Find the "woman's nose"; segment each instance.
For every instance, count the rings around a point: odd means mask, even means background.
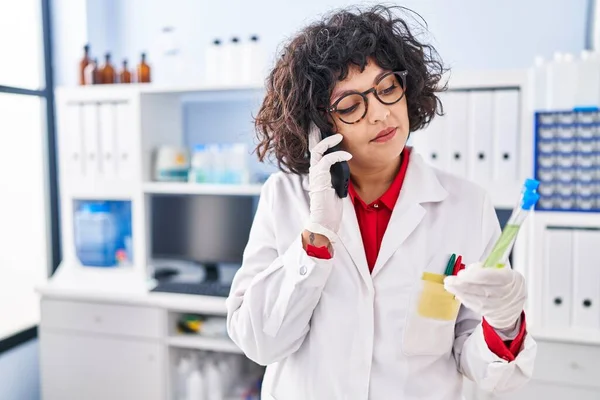
[[[370,123],[374,124],[381,121],[385,121],[391,112],[389,106],[382,103],[376,98],[374,94],[369,95],[369,102],[368,113],[367,117]]]

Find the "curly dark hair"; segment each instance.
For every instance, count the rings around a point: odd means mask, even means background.
[[[269,156],[274,155],[281,170],[297,174],[306,174],[309,168],[308,147],[308,133],[311,121],[321,130],[336,131],[335,123],[323,110],[329,106],[330,95],[337,81],[346,79],[351,66],[359,67],[362,72],[371,58],[383,69],[408,71],[406,92],[410,133],[427,126],[436,113],[442,115],[443,108],[436,93],[445,90],[445,86],[439,87],[441,79],[446,70],[433,46],[421,42],[406,20],[394,15],[394,9],[417,14],[403,7],[377,5],[365,10],[354,7],[335,11],[305,28],[285,46],[266,82],[266,94],[255,120],[258,143],[256,151],[261,162]]]

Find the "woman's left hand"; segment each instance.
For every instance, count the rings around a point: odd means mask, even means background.
[[[444,283],[446,290],[454,294],[464,306],[478,313],[484,317],[489,325],[498,330],[513,328],[520,317],[527,297],[527,292],[524,277],[518,272],[508,267],[502,268],[484,268],[480,262],[468,266],[456,275],[446,277]]]

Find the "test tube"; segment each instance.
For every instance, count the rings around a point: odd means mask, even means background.
[[[505,227],[490,254],[485,261],[483,267],[490,267],[503,268],[506,263],[514,245],[518,233],[520,228],[531,210],[536,204],[540,197],[537,191],[539,185],[539,181],[532,179],[527,179],[524,184],[518,204],[514,209]]]

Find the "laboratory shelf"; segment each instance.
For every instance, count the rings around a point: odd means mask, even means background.
[[[197,335],[173,335],[168,337],[167,342],[169,346],[180,348],[204,350],[218,352],[223,352],[239,354],[243,354],[241,350],[228,338],[216,338],[204,337]]]
[[[204,92],[224,92],[247,91],[260,91],[264,90],[264,85],[256,83],[257,84],[246,84],[242,85],[234,84],[227,85],[227,84],[220,85],[216,84],[177,85],[169,85],[143,84],[139,85],[140,91],[145,94],[190,94]]]
[[[143,185],[144,192],[148,194],[170,194],[193,195],[222,195],[245,196],[257,196],[261,194],[262,184],[210,184],[179,182],[150,182]]]
[[[100,97],[104,95],[111,96],[115,94],[134,93],[163,95],[180,94],[188,94],[208,92],[260,91],[264,90],[264,83],[257,83],[251,84],[204,84],[180,85],[163,85],[155,83],[134,83],[126,85],[118,84],[112,84],[70,87],[60,87],[55,90],[62,97],[75,97],[80,98],[84,96],[89,96]]]

